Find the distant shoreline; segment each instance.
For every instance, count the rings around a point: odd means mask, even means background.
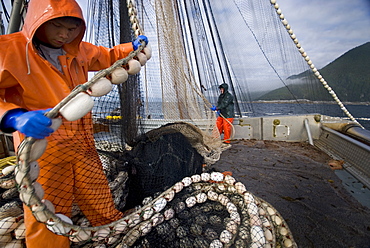
[[[251,103],[273,103],[282,104],[286,103],[293,104],[337,104],[337,102],[329,101],[313,101],[302,99],[297,100],[270,100],[272,101],[265,100],[251,101]],[[370,105],[370,102],[341,102],[345,105]]]

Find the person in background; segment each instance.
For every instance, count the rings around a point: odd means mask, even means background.
[[[220,134],[224,134],[223,138],[223,142],[230,145],[231,131],[234,115],[234,98],[232,94],[228,91],[228,86],[225,82],[219,86],[219,88],[221,93],[218,98],[217,106],[212,106],[211,110],[216,111],[218,111],[219,114],[216,121],[216,125],[220,133]]]
[[[93,226],[105,225],[122,217],[122,213],[115,208],[113,200],[103,168],[94,144],[91,112],[76,121],[68,121],[64,119],[60,128],[55,131],[50,127],[53,121],[44,115],[48,109],[52,108],[68,95],[75,87],[88,81],[88,72],[101,70],[110,66],[117,60],[128,56],[130,52],[138,49],[142,41],[148,42],[147,37],[141,36],[132,42],[118,45],[112,48],[107,48],[82,41],[86,27],[81,8],[75,0],[30,0],[23,27],[20,32],[0,36],[0,130],[5,133],[13,133],[14,144],[16,149],[25,136],[41,139],[47,138],[48,144],[47,149],[38,161],[40,168],[40,173],[37,180],[42,186],[45,192],[44,198],[52,202],[55,208],[55,212],[63,214],[71,218],[72,205],[76,203]],[[46,228],[46,224],[37,222],[29,208],[24,206],[24,219],[26,227],[26,248],[70,247],[69,237],[54,234]]]

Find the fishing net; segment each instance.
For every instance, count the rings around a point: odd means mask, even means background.
[[[110,46],[131,40],[142,32],[141,25],[150,39],[151,53],[142,46],[138,51],[115,63],[112,67],[97,73],[85,84],[78,87],[65,99],[48,113],[56,130],[48,140],[25,139],[17,150],[17,159],[1,176],[2,193],[0,215],[0,242],[20,247],[24,244],[23,203],[39,222],[43,223],[54,233],[69,237],[72,247],[296,247],[295,241],[284,219],[273,206],[248,191],[242,183],[236,181],[229,173],[213,171],[212,166],[226,147],[220,140],[220,135],[214,126],[216,115],[210,108],[215,97],[209,92],[215,91],[221,82],[228,82],[237,74],[222,75],[216,67],[230,70],[230,65],[241,62],[247,57],[234,52],[243,49],[243,44],[226,50],[226,64],[216,65],[213,60],[215,54],[212,41],[204,42],[210,31],[200,24],[203,10],[210,8],[206,0],[200,5],[174,1],[146,1],[138,1],[136,6],[131,0],[121,5],[113,1],[91,1],[91,12],[101,14],[93,17],[95,28],[92,35],[100,45]],[[240,10],[251,31],[266,27],[278,26],[274,32],[263,32],[255,37],[260,41],[259,45],[271,65],[279,64],[279,58],[288,58],[280,54],[270,57],[277,49],[266,35],[278,37],[280,45],[292,40],[290,44],[295,50],[293,57],[298,59],[289,60],[288,67],[280,68],[272,66],[271,71],[278,76],[279,81],[285,81],[283,75],[292,75],[298,63],[305,70],[312,69],[316,78],[310,74],[305,80],[316,82],[310,90],[315,92],[318,81],[329,87],[299,44],[288,25],[275,1],[258,4],[248,1]],[[148,60],[140,72],[131,72],[125,83],[114,84],[109,92],[100,96],[92,95],[94,85],[102,78],[113,80],[112,72],[118,68],[130,69],[130,60],[140,61],[142,51]],[[67,120],[67,105],[80,98],[89,106],[81,106],[77,114],[82,117],[61,123],[60,113]],[[128,24],[130,28],[118,37],[116,30]],[[191,47],[203,52],[200,58],[194,58]],[[192,36],[185,35],[191,25],[195,31]],[[219,35],[229,36],[238,44],[234,36],[225,31]],[[256,108],[248,104],[240,113]],[[330,91],[336,102],[341,104],[334,92]],[[272,21],[267,21],[259,16],[268,16]],[[232,88],[232,92],[237,95],[238,87]],[[121,10],[127,18],[119,18]],[[254,71],[247,67],[245,73]],[[85,108],[91,110],[81,115]],[[229,32],[236,28],[228,26]],[[155,28],[145,30],[148,25]],[[297,88],[290,87],[291,93]],[[222,14],[216,18],[220,22]],[[249,101],[248,96],[241,101]],[[223,14],[227,19],[232,16]],[[256,78],[264,80],[262,76]]]
[[[296,247],[295,243],[289,227],[278,211],[268,203],[249,192],[243,184],[235,180],[229,172],[202,172],[202,165],[190,167],[190,174],[170,186],[164,186],[165,190],[156,184],[157,189],[139,190],[143,200],[140,204],[126,211],[123,218],[103,226],[91,227],[89,221],[76,204],[72,209],[73,226],[63,215],[53,215],[44,210],[33,212],[37,218],[43,219],[52,231],[58,234],[68,236],[71,241],[71,247],[124,247],[221,247],[225,245],[233,247]],[[22,220],[22,208],[14,201],[1,207],[3,236],[11,238],[5,242],[10,243],[12,238],[20,244],[24,238],[24,228]],[[114,167],[120,171],[118,176],[110,184],[116,200],[119,195],[130,195],[124,189],[128,186],[127,179],[131,181],[131,177],[126,174],[125,165],[120,158]],[[160,136],[167,141],[159,143],[166,144],[175,140],[181,141],[177,132]],[[135,187],[146,181],[152,182],[144,177],[138,177]],[[159,168],[153,172],[160,172],[158,176],[164,176]],[[179,178],[189,172],[181,173],[177,170]],[[147,197],[143,197],[158,189],[159,191]],[[119,199],[118,204],[129,200]],[[116,158],[109,158],[111,163]],[[165,167],[170,170],[167,174],[171,174],[170,167]],[[188,138],[182,138],[183,143]],[[129,192],[131,187],[127,187]]]

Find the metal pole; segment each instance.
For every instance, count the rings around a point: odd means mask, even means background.
[[[0,35],[4,35],[5,33],[5,29],[4,24],[2,19],[2,15],[3,13],[4,12],[0,11]]]
[[[20,31],[21,17],[21,11],[23,4],[23,0],[15,0],[13,3],[8,27],[7,31],[7,35],[8,34]]]
[[[308,137],[309,144],[313,146],[314,144],[311,132],[309,125],[309,122],[307,118],[305,118],[304,123],[307,133]]]

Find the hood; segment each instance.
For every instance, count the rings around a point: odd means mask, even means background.
[[[228,85],[225,83],[224,83],[220,85],[219,88],[223,88],[226,93],[228,90]]]
[[[78,52],[78,46],[82,39],[84,35],[86,27],[81,8],[75,0],[30,0],[22,31],[29,43],[33,38],[36,31],[42,24],[48,21],[59,17],[70,16],[79,18],[83,20],[83,25],[81,29],[80,34],[70,43],[65,45],[63,48],[69,52],[69,53],[74,54]]]

